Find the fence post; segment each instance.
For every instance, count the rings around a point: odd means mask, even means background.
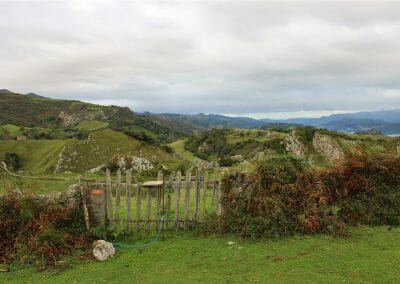
[[[181,181],[181,173],[182,172],[178,171],[176,176],[175,195],[175,208],[174,227],[176,231],[179,227],[179,211],[180,199]]]
[[[156,193],[157,198],[156,201],[156,231],[158,231],[160,230],[161,214],[160,206],[161,208],[161,197],[163,186],[163,185],[156,188],[157,192]],[[163,181],[164,178],[163,175],[162,171],[159,171],[157,176],[157,180],[159,181]]]
[[[130,229],[131,215],[130,217],[131,211],[131,187],[131,173],[128,169],[126,172],[126,183],[125,181],[126,187],[126,202],[125,229],[126,234],[130,234]]]
[[[137,184],[136,195],[136,230],[138,234],[140,231],[141,219],[141,183],[139,183]]]
[[[171,204],[171,192],[170,192],[172,188],[173,184],[174,174],[174,172],[170,174],[169,180],[167,186],[167,196],[166,213],[166,225],[164,228],[168,229],[169,227],[170,216]],[[164,189],[165,191],[165,188]]]
[[[113,209],[112,198],[112,188],[111,173],[109,168],[107,168],[106,171],[106,187],[107,207],[106,205],[107,211],[107,219],[110,225],[114,225]]]
[[[146,233],[149,233],[150,231],[150,225],[151,207],[151,189],[152,188],[148,187],[146,189],[147,196],[146,211]]]
[[[207,195],[208,181],[208,172],[209,171],[205,170],[204,175],[204,186],[202,199],[203,206],[203,210],[202,215],[204,220],[206,216],[206,199]]]
[[[79,186],[82,199],[83,208],[84,214],[84,218],[86,229],[88,230],[90,229],[90,225],[89,212],[87,204],[87,189],[85,190],[82,183],[80,176],[79,178]]]
[[[195,200],[195,205],[194,218],[193,218],[196,223],[198,220],[199,207],[200,197],[201,176],[201,171],[200,167],[197,167],[196,170],[196,183]]]
[[[121,181],[121,171],[119,168],[117,171],[116,189],[116,201],[115,216],[115,220],[116,224],[120,224],[120,199]]]
[[[191,179],[191,170],[187,170],[186,172],[186,176],[185,193],[185,218],[184,225],[185,229],[187,229],[189,225],[189,213],[190,197]]]
[[[221,185],[221,181],[219,181],[217,188],[218,196],[216,206],[217,204],[216,212],[218,217],[219,216],[222,214],[222,207],[221,200],[222,196]]]
[[[216,187],[218,178],[217,169],[215,166],[214,171],[214,177],[213,188],[212,197],[211,201],[213,207],[215,203],[215,201]]]

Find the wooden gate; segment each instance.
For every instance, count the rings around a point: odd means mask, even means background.
[[[183,175],[179,172],[173,173],[166,179],[160,170],[156,180],[137,183],[133,182],[131,172],[126,170],[122,175],[121,169],[117,171],[116,176],[112,176],[110,170],[106,168],[106,183],[89,184],[86,191],[86,202],[91,224],[102,224],[114,228],[123,227],[127,235],[133,231],[137,233],[149,233],[153,231],[188,229],[203,221],[211,214],[220,214],[221,209],[220,202],[220,177],[219,168],[208,170],[202,170],[196,167],[195,171],[188,171]]]

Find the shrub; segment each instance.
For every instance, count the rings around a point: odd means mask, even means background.
[[[78,250],[85,251],[89,248],[89,238],[84,225],[82,215],[83,213],[79,210],[71,210],[61,206],[54,202],[46,202],[34,195],[25,196],[15,193],[9,193],[0,199],[0,261],[7,261],[18,260],[21,262],[35,265],[38,270],[41,270],[47,266],[56,266],[58,256],[72,253]]]
[[[318,172],[306,169],[300,161],[291,157],[281,158],[272,158],[261,162],[253,174],[235,174],[223,179],[222,200],[223,213],[220,220],[222,231],[234,233],[247,237],[257,238],[265,236],[270,237],[279,237],[288,236],[298,233],[344,233],[344,224],[355,225],[359,224],[372,225],[400,225],[400,159],[384,156],[375,156],[370,158],[363,157],[349,157],[344,164],[336,166],[330,169]]]
[[[21,167],[21,160],[18,154],[13,152],[9,153],[10,152],[6,152],[5,156],[4,161],[7,165],[8,168],[14,171],[16,171],[20,169]]]

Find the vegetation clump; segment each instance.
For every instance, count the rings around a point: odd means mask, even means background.
[[[264,237],[284,237],[299,233],[324,233],[345,234],[345,224],[352,225],[364,224],[369,225],[388,225],[395,226],[400,225],[400,159],[381,155],[370,157],[364,156],[350,157],[341,165],[320,171],[311,170],[305,167],[300,160],[287,156],[282,156],[269,159],[260,163],[253,174],[243,174],[237,173],[225,178],[223,183],[221,227],[223,232],[235,233],[245,237],[257,238]]]
[[[82,216],[82,212],[78,210],[72,210],[62,206],[56,202],[46,202],[38,196],[32,195],[24,195],[12,192],[4,196],[0,200],[0,262],[15,261],[33,265],[40,271],[48,267],[55,267],[59,259],[62,255],[85,255],[89,247],[89,236],[86,231]]]

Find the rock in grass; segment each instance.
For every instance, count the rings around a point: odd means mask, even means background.
[[[114,256],[116,251],[112,243],[104,241],[105,240],[98,240],[93,243],[93,254],[96,259],[102,261],[106,260]]]

